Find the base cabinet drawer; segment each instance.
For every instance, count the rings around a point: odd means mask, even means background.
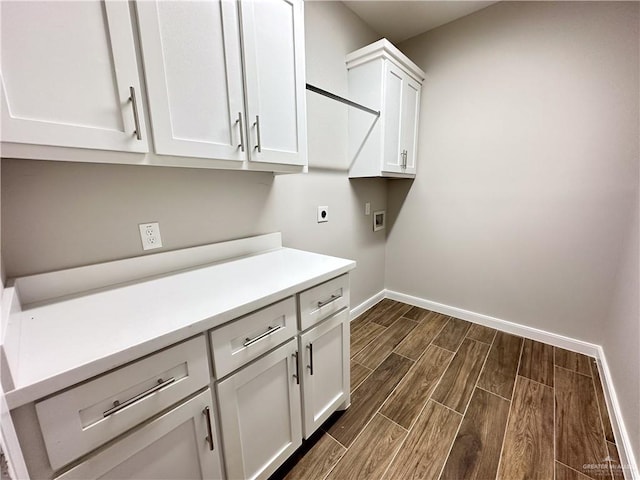
[[[310,327],[344,308],[350,304],[349,291],[349,275],[345,274],[309,289],[299,294],[300,330],[305,330]]]
[[[346,308],[300,336],[300,343],[299,348],[301,359],[303,421],[304,438],[309,438],[326,419],[344,403],[348,403],[350,399],[349,330],[349,310]]]
[[[57,480],[117,479],[146,480],[168,480],[183,479],[187,480],[222,479],[223,475],[221,467],[220,446],[215,435],[216,427],[211,391],[208,389],[114,443],[70,470],[59,476]]]
[[[295,298],[291,297],[254,312],[211,331],[210,336],[213,358],[215,377],[220,379],[249,362],[296,335],[296,315]]]
[[[57,470],[79,457],[93,450],[209,384],[209,374],[205,336],[201,335],[84,383],[37,403],[36,409],[51,467]]]
[[[274,472],[301,444],[302,435],[301,428],[300,393],[297,376],[297,341],[293,339],[254,363],[238,371],[217,385],[220,414],[221,431],[225,454],[226,471],[229,479],[264,479]]]

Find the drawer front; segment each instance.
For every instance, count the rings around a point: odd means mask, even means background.
[[[207,362],[206,341],[204,336],[200,336],[145,358],[37,403],[36,409],[51,467],[56,470],[108,441],[207,385],[210,377]]]
[[[349,276],[346,274],[341,276],[307,290],[299,294],[300,318],[300,330],[305,330],[310,327],[342,309],[349,306]]]
[[[213,355],[214,369],[216,378],[219,379],[296,335],[296,312],[294,296],[234,321],[210,332],[210,337]]]

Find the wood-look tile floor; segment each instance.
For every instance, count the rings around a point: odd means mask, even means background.
[[[506,480],[529,479],[557,480],[622,479],[623,475],[595,359],[579,354],[444,315],[385,299],[351,323],[351,407],[326,422],[272,478],[315,480],[418,479],[495,479]]]

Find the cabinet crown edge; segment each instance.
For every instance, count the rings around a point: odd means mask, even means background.
[[[346,61],[347,69],[351,69],[368,62],[379,58],[391,60],[397,64],[418,82],[422,83],[426,77],[426,73],[389,41],[384,38],[346,55]]]

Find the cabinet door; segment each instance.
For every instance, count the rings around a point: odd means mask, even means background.
[[[230,0],[188,1],[144,1],[137,1],[138,19],[149,100],[155,152],[165,154],[243,161],[246,157],[246,145],[244,141],[244,110],[239,30],[236,4]]]
[[[402,168],[404,160],[402,153],[401,142],[401,130],[403,99],[403,86],[405,75],[403,71],[386,60],[385,64],[383,92],[384,90],[383,105],[383,125],[382,129],[384,133],[383,144],[383,164],[381,168],[383,172],[400,173],[404,172]]]
[[[299,386],[296,381],[296,340],[293,339],[254,363],[238,371],[217,385],[220,410],[221,428],[225,453],[225,461],[228,477],[232,479],[243,479],[266,478],[278,468],[302,443]]]
[[[57,478],[58,480],[81,479],[130,479],[141,480],[210,479],[222,479],[220,455],[220,446],[216,436],[214,408],[210,389],[181,404],[145,426],[114,443]],[[213,444],[208,440],[209,434],[207,414],[211,422],[211,432],[214,438]]]
[[[406,77],[403,84],[402,101],[401,134],[401,150],[406,151],[405,169],[401,170],[405,173],[416,174],[417,147],[418,137],[418,128],[420,105],[420,95],[421,85],[410,77]]]
[[[349,312],[346,308],[300,336],[300,351],[302,356],[303,392],[304,437],[308,438],[336,409],[348,399],[350,386],[349,371]]]
[[[303,14],[303,0],[244,0],[240,3],[244,61],[250,155],[250,161],[299,165],[306,165],[306,119]]]
[[[4,1],[0,3],[1,25],[2,142],[9,142],[139,152],[147,152],[148,148],[129,6],[127,2],[88,0],[73,2],[28,1]]]

